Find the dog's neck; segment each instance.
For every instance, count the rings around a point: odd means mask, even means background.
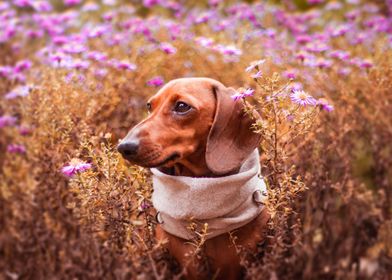
[[[205,157],[205,148],[201,148],[203,149],[199,149],[194,153],[192,155],[169,167],[163,167],[159,170],[167,174],[178,176],[197,177],[215,177],[214,173],[208,168]]]
[[[194,236],[194,232],[189,230],[189,226],[191,221],[195,222],[198,226],[208,224],[208,234],[207,239],[212,238],[240,227],[248,223],[260,214],[263,208],[263,203],[266,198],[265,194],[266,190],[266,184],[260,176],[260,168],[258,151],[254,151],[241,166],[239,172],[231,176],[226,176],[213,178],[184,176],[175,176],[166,174],[155,168],[151,168],[153,185],[154,190],[152,196],[152,201],[155,208],[159,214],[158,220],[164,230],[171,234],[181,238],[190,240]]]

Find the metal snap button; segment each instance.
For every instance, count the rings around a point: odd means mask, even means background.
[[[158,211],[155,216],[155,219],[158,224],[163,224],[164,223],[162,218],[161,215],[160,211]]]
[[[252,196],[253,200],[258,206],[263,205],[264,205],[263,200],[262,202],[263,196],[261,190],[255,190]]]

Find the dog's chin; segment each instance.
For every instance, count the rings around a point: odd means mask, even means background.
[[[180,158],[180,154],[176,152],[174,152],[166,156],[159,156],[155,158],[146,160],[146,159],[142,157],[138,158],[127,158],[127,159],[130,163],[138,165],[142,167],[149,168],[167,167],[168,168],[172,167],[178,160]]]

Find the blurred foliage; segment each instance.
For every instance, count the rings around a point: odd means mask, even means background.
[[[344,74],[343,61],[336,59],[330,67],[323,66],[326,50],[315,54],[316,64],[307,65],[299,58],[307,44],[296,43],[295,30],[302,25],[292,18],[309,17],[302,22],[317,22],[310,29],[317,33],[334,20],[343,20],[348,12],[359,8],[348,4],[338,11],[323,10],[324,4],[306,10],[305,1],[296,1],[299,11],[282,1],[278,7],[268,2],[256,23],[224,12],[234,1],[219,4],[217,10],[221,18],[213,17],[209,20],[236,21],[228,28],[216,31],[217,22],[193,24],[187,22],[212,9],[206,2],[194,1],[187,2],[186,13],[176,19],[172,10],[157,6],[145,7],[138,1],[123,1],[110,24],[113,28],[107,37],[91,37],[86,44],[90,50],[102,52],[115,61],[109,66],[94,60],[85,68],[54,67],[49,55],[37,55],[37,51],[53,45],[49,35],[27,40],[24,30],[0,45],[0,65],[12,65],[24,59],[30,59],[33,65],[24,82],[0,76],[0,95],[4,96],[20,84],[34,84],[28,96],[4,99],[0,103],[0,116],[9,115],[17,118],[17,124],[0,128],[0,276],[6,279],[170,279],[183,275],[180,269],[154,237],[154,210],[151,206],[150,197],[152,189],[148,170],[126,164],[115,150],[118,139],[124,137],[129,129],[146,116],[144,101],[158,89],[149,87],[146,82],[159,74],[165,81],[186,76],[208,76],[234,88],[249,87],[256,89],[256,95],[246,100],[265,117],[266,124],[256,127],[265,138],[262,146],[261,162],[269,184],[269,206],[274,215],[271,220],[269,238],[262,250],[243,261],[245,278],[254,279],[389,279],[392,269],[392,160],[391,156],[392,122],[392,56],[389,36],[371,31],[362,43],[353,44],[351,40],[363,30],[359,29],[347,39],[337,36],[329,42],[332,48],[349,52],[352,57],[370,59],[373,67],[367,67],[364,60],[349,61],[351,72]],[[308,92],[318,98],[326,98],[336,109],[330,113],[317,111],[317,116],[306,117],[308,126],[295,130],[292,126],[289,134],[279,138],[279,133],[288,127],[283,102],[278,119],[273,114],[273,103],[266,102],[264,97],[274,95],[268,88],[291,86],[284,92],[288,93],[299,83]],[[84,13],[68,21],[70,33],[105,23],[101,15],[114,9],[115,5],[88,14]],[[60,171],[73,157],[92,163],[93,168],[72,178],[65,177]],[[254,79],[244,70],[252,61],[266,58],[261,79]],[[24,145],[27,153],[17,154],[6,151],[10,143]],[[128,20],[136,20],[128,27],[133,33],[121,38],[122,24]],[[118,61],[136,63],[137,71],[126,70],[118,66]],[[62,1],[53,1],[56,10],[79,11],[81,6],[66,9]],[[172,55],[162,50],[161,42],[170,42],[176,50]],[[214,39],[213,47],[203,47],[198,36]],[[181,28],[174,41],[169,18]],[[27,8],[15,8],[20,16],[33,13]],[[282,139],[277,147],[270,148],[269,140]],[[120,13],[127,8],[135,8],[137,14]],[[120,33],[120,43],[107,43]],[[387,12],[386,4],[380,3],[381,15]],[[293,71],[296,77],[291,80],[287,78],[287,71]],[[242,13],[258,10],[254,5]],[[274,125],[274,120],[280,120],[278,132]],[[362,14],[355,21],[362,27]],[[242,50],[240,56],[226,54]],[[29,133],[21,133],[21,128],[29,128]],[[85,51],[73,56],[84,58]],[[291,31],[286,25],[294,21]],[[292,137],[299,132],[306,132],[297,137]],[[142,26],[141,31],[131,29]],[[104,74],[96,70],[108,70]]]

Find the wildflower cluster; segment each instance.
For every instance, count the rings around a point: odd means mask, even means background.
[[[391,150],[392,58],[392,2],[355,0],[339,1],[318,0],[265,2],[209,0],[203,3],[199,1],[149,0],[139,1],[109,0],[96,1],[77,0],[0,0],[0,206],[0,278],[22,278],[26,275],[36,279],[65,278],[174,278],[183,275],[154,238],[155,214],[150,199],[152,190],[148,170],[125,164],[114,148],[129,129],[146,115],[145,102],[163,84],[175,78],[206,76],[238,89],[232,97],[235,102],[244,102],[248,114],[257,111],[262,118],[254,124],[254,130],[262,136],[261,151],[262,173],[268,184],[268,207],[271,213],[268,238],[262,251],[243,261],[246,278],[312,279],[339,278],[383,279],[390,275],[392,221],[390,215],[392,166]],[[192,241],[195,250],[188,255],[209,266],[203,255],[204,234],[208,226],[193,229],[200,238]],[[235,231],[231,236],[235,246]]]

